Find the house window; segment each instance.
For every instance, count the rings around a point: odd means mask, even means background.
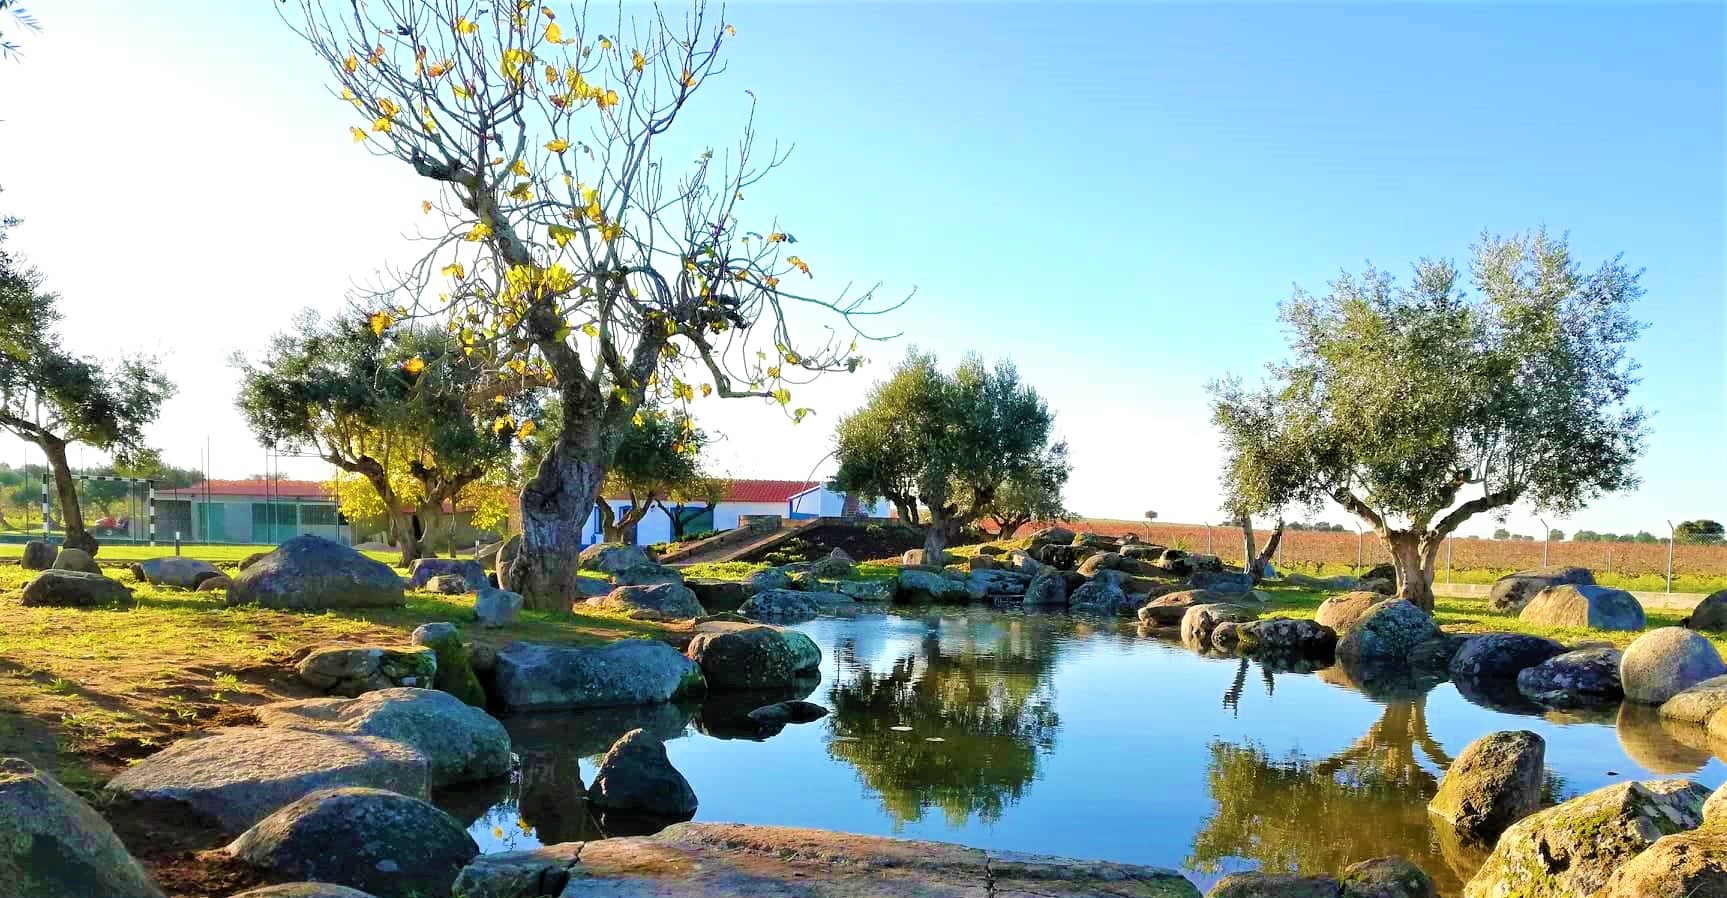
[[[305,504],[300,507],[300,522],[302,526],[335,526],[338,522],[336,506],[325,504]]]

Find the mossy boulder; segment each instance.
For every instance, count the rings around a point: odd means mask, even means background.
[[[133,859],[107,822],[92,807],[56,781],[19,758],[0,758],[0,895],[34,898],[159,898],[163,894],[142,867]]]
[[[43,540],[30,540],[25,544],[20,563],[22,569],[40,571],[52,568],[58,551],[56,546]]]
[[[1371,591],[1357,590],[1330,597],[1322,602],[1315,614],[1315,620],[1322,625],[1330,628],[1342,637],[1350,632],[1362,616],[1373,607],[1385,601],[1387,597],[1380,593]]]
[[[948,604],[970,602],[971,595],[965,581],[950,578],[943,572],[908,568],[900,571],[896,579],[895,592],[895,602],[914,604]]]
[[[427,688],[434,684],[437,670],[436,652],[428,647],[409,647],[335,644],[315,649],[298,663],[297,671],[301,680],[311,686],[327,693],[352,697],[374,690],[405,686]]]
[[[702,625],[686,649],[685,656],[698,663],[711,689],[763,689],[789,686],[820,666],[821,651],[808,636],[800,632],[761,625],[712,623]]]
[[[463,703],[454,696],[439,690],[403,688],[374,691],[353,699],[309,699],[271,703],[255,710],[264,726],[341,736],[362,736],[390,740],[411,747],[426,758],[431,783],[436,786],[501,778],[510,771],[511,740],[501,723],[481,709]]]
[[[1505,831],[1486,862],[1465,887],[1464,898],[1587,898],[1606,885],[1609,878],[1662,837],[1698,827],[1709,789],[1684,779],[1621,783],[1591,792],[1520,820]]]
[[[1622,654],[1620,665],[1620,681],[1627,699],[1639,703],[1659,705],[1681,692],[1706,680],[1727,674],[1727,665],[1711,642],[1695,632],[1679,627],[1664,627],[1645,633],[1630,644]]]
[[[49,569],[37,574],[24,588],[21,602],[22,606],[83,607],[130,603],[133,597],[130,589],[120,582],[96,573],[57,569]]]
[[[1469,744],[1449,767],[1428,810],[1466,840],[1490,845],[1513,823],[1537,811],[1541,805],[1544,768],[1545,741],[1538,735],[1528,731],[1507,731],[1489,734]]]
[[[463,641],[460,630],[452,623],[439,622],[421,625],[413,631],[411,638],[413,644],[431,648],[436,656],[436,667],[432,682],[434,688],[450,694],[468,705],[483,708],[486,703],[486,697],[473,668],[469,648]]]
[[[1336,652],[1339,656],[1367,660],[1405,658],[1419,645],[1440,636],[1440,631],[1430,614],[1407,600],[1392,599],[1375,605],[1362,614],[1348,633],[1337,641]]]
[[[70,547],[63,547],[59,552],[52,565],[52,570],[74,571],[97,574],[101,574],[101,568],[89,553],[81,549]]]

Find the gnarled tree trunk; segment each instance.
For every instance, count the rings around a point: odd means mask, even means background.
[[[951,507],[932,507],[924,545],[925,563],[933,565],[943,564],[946,547],[958,538],[963,523]]]
[[[566,612],[575,596],[583,528],[595,505],[605,474],[604,440],[598,424],[572,417],[542,460],[534,476],[524,485],[521,495],[522,519],[521,550],[507,573],[511,589],[523,595],[525,608]]]
[[[1406,599],[1429,613],[1434,610],[1434,596],[1431,588],[1433,548],[1437,546],[1437,540],[1425,531],[1399,530],[1386,530],[1380,534],[1391,553],[1393,566],[1397,575],[1396,597]]]
[[[43,449],[52,471],[62,516],[63,546],[80,549],[95,557],[99,549],[99,543],[84,527],[79,498],[67,457],[65,441],[45,435],[36,442]]]

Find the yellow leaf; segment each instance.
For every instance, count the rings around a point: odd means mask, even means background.
[[[493,423],[494,432],[500,433],[505,430],[513,428],[515,424],[513,417],[509,415],[503,415],[496,418]]]
[[[458,18],[454,26],[455,32],[462,35],[471,35],[478,31],[478,25],[464,18]]]
[[[581,329],[584,334],[591,338],[595,338],[599,336],[599,330],[596,325],[590,323],[582,325]]]
[[[502,827],[494,826],[492,831],[495,838],[501,839],[503,836],[503,832]]]
[[[602,36],[599,41],[599,45],[602,50],[610,50],[614,43],[607,37]]]
[[[508,196],[518,201],[525,202],[530,201],[534,198],[530,182],[526,181],[519,182],[509,191]]]
[[[728,36],[735,37],[737,34],[736,29],[732,25],[728,24],[725,27],[725,31]]]
[[[519,158],[514,161],[509,170],[510,173],[518,177],[525,178],[531,177],[530,173],[523,160]]]
[[[463,265],[459,263],[452,263],[443,267],[441,273],[446,276],[456,279],[462,279],[465,275],[465,269]]]
[[[596,103],[601,109],[605,109],[617,106],[620,101],[618,93],[612,89],[607,89],[603,95],[596,95],[595,99]]]
[[[601,235],[603,240],[609,243],[614,241],[623,235],[623,229],[621,224],[612,223],[601,226]]]
[[[812,276],[808,265],[802,261],[799,257],[794,255],[787,258],[787,263],[798,269],[807,276]]]
[[[421,356],[416,355],[402,363],[402,369],[411,375],[418,375],[425,369],[426,363]]]
[[[470,99],[473,95],[471,90],[462,85],[454,85],[452,91],[458,99]]]
[[[782,406],[788,404],[791,397],[789,390],[783,387],[776,390],[770,395]]]
[[[701,396],[706,397],[711,396],[713,392],[713,387],[709,384],[703,383],[700,387]]]
[[[424,214],[429,214],[433,208],[433,204],[429,201],[422,201],[421,207]]]
[[[492,235],[492,229],[486,222],[476,222],[466,235],[464,239],[470,242],[477,242],[485,240]]]
[[[773,232],[768,235],[767,240],[770,244],[783,242],[786,238],[785,234],[781,232]]]
[[[370,65],[376,66],[380,64],[384,55],[384,48],[379,44],[370,52],[367,60]]]
[[[646,61],[644,55],[638,50],[632,50],[632,66],[635,72],[640,73],[644,71]]]
[[[577,234],[576,229],[561,225],[553,224],[548,227],[548,235],[561,247],[567,245]]]
[[[453,60],[446,59],[434,63],[428,67],[427,72],[431,77],[440,77],[450,71],[453,67]]]
[[[525,360],[519,359],[512,359],[504,366],[519,376],[525,374],[526,366]]]
[[[371,314],[368,319],[368,324],[375,335],[380,336],[394,321],[393,317],[387,312],[379,311]]]
[[[769,377],[777,379],[781,377],[781,368],[778,366],[771,366],[766,370]]]
[[[552,43],[563,44],[561,28],[556,22],[551,22],[546,25],[545,34],[545,39]]]
[[[545,148],[552,152],[561,154],[569,149],[569,143],[561,137],[545,143]]]
[[[358,62],[356,55],[350,54],[344,59],[343,66],[346,71],[351,74],[357,72]]]
[[[391,131],[393,126],[390,118],[386,117],[379,117],[373,121],[372,131],[387,133]]]
[[[523,79],[523,67],[535,61],[532,53],[524,49],[518,48],[511,48],[503,52],[501,59],[501,69],[505,77],[515,84],[520,85]]]
[[[682,72],[682,84],[687,88],[693,88],[696,83],[696,75],[687,69]]]
[[[801,358],[797,353],[789,351],[785,353],[785,361],[789,364],[795,365],[800,363]]]
[[[520,439],[525,439],[531,437],[537,430],[537,425],[533,420],[528,420],[521,423],[517,430],[516,436]]]
[[[351,127],[350,129],[354,142],[361,142],[368,139],[365,131],[357,127]]]

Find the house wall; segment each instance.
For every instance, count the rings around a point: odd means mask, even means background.
[[[714,530],[725,530],[737,528],[739,515],[776,515],[786,516],[788,512],[788,505],[786,501],[764,502],[737,502],[723,501],[715,505],[714,522]]]
[[[642,519],[636,526],[636,545],[649,545],[666,542],[671,539],[671,522],[669,516],[657,507],[650,507]],[[583,541],[586,545],[604,541],[602,523],[597,511],[590,513],[583,527]],[[623,515],[630,507],[628,501],[615,501],[610,503],[616,515]]]

